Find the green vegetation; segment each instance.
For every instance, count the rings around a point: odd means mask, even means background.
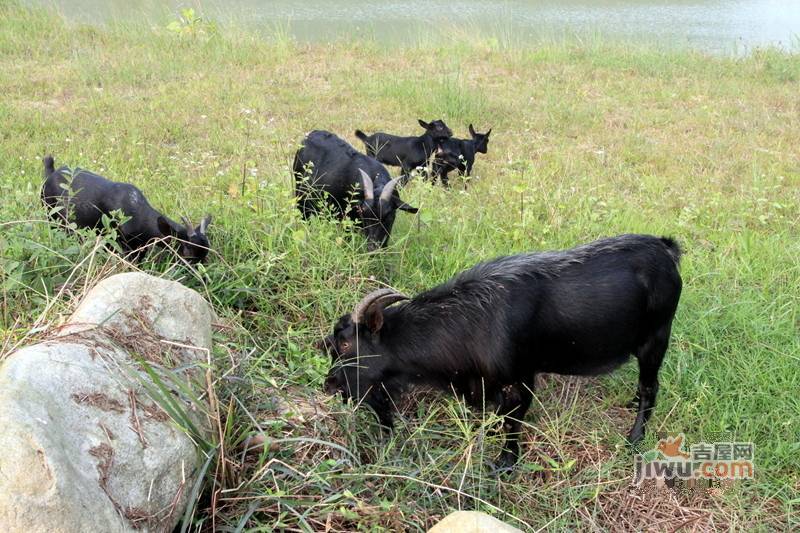
[[[156,28],[114,25],[104,29],[67,25],[56,15],[0,0],[0,359],[66,314],[91,280],[130,268],[88,233],[78,240],[50,227],[39,199],[42,155],[52,152],[58,165],[81,166],[142,187],[154,205],[172,216],[214,214],[210,235],[216,254],[196,271],[152,260],[142,269],[182,281],[202,292],[220,313],[215,359],[210,368],[216,401],[210,414],[213,431],[205,484],[184,525],[193,528],[334,530],[424,528],[454,508],[479,508],[523,528],[783,528],[800,527],[800,371],[800,109],[798,105],[799,56],[767,49],[739,59],[622,46],[549,44],[527,49],[499,46],[496,41],[457,39],[431,47],[390,50],[372,41],[343,41],[328,45],[299,45],[282,32],[262,37],[211,24],[196,15]],[[368,290],[384,283],[414,295],[480,260],[519,251],[558,249],[625,231],[677,236],[687,251],[682,267],[685,288],[661,378],[659,401],[644,448],[655,445],[657,431],[686,433],[687,441],[752,440],[756,447],[756,479],[699,495],[643,494],[630,487],[633,459],[623,440],[635,415],[623,408],[635,390],[635,364],[600,380],[544,376],[526,425],[521,465],[513,477],[493,477],[491,461],[499,450],[491,416],[471,412],[454,400],[420,396],[403,407],[406,413],[393,436],[382,436],[371,416],[319,395],[328,363],[312,346]],[[389,249],[367,255],[362,238],[325,219],[302,223],[292,201],[291,157],[305,131],[328,128],[356,144],[354,128],[417,133],[416,118],[442,118],[462,137],[471,121],[479,131],[494,127],[488,155],[476,161],[476,176],[465,191],[458,180],[449,192],[416,180],[402,192],[405,200],[422,208],[418,216],[399,214]],[[274,439],[262,457],[243,457],[236,447],[259,428]]]

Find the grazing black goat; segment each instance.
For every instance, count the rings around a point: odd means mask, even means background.
[[[396,187],[401,178],[392,179],[384,166],[373,158],[357,152],[353,147],[332,133],[324,131],[311,131],[303,141],[302,146],[295,154],[293,169],[295,180],[295,194],[298,200],[298,207],[305,218],[317,213],[321,202],[325,201],[340,218],[348,217],[360,225],[367,238],[368,250],[374,250],[387,244],[398,209],[415,214],[419,209],[410,206],[401,200]]]
[[[419,124],[427,131],[421,136],[403,137],[380,132],[368,136],[360,130],[356,130],[355,134],[365,145],[367,154],[374,157],[379,161],[387,165],[400,166],[403,173],[407,174],[418,167],[425,167],[430,157],[436,150],[438,143],[452,136],[452,132],[442,120],[437,120],[427,123],[422,120],[418,120]]]
[[[333,360],[324,385],[326,392],[363,400],[375,410],[381,424],[392,428],[395,397],[410,385],[426,385],[457,393],[478,408],[485,402],[495,404],[503,417],[506,440],[500,462],[502,466],[512,466],[518,457],[521,422],[530,406],[536,373],[595,375],[610,372],[634,355],[639,362],[638,413],[628,438],[632,444],[640,440],[657,399],[658,372],[668,346],[670,331],[682,288],[678,267],[681,251],[675,240],[645,235],[624,235],[597,241],[568,250],[502,257],[476,266],[445,283],[410,299],[387,288],[368,294],[349,315],[341,317],[321,345]],[[388,306],[406,300],[401,306]]]
[[[453,170],[458,170],[463,176],[470,176],[477,153],[487,154],[489,137],[492,130],[490,129],[485,133],[479,133],[475,131],[471,123],[468,130],[471,136],[469,140],[454,138],[447,139],[440,142],[435,153],[433,168],[434,168],[434,176],[439,178],[446,188],[449,183],[447,174]]]
[[[64,166],[56,170],[52,156],[47,156],[43,159],[45,180],[41,192],[43,202],[50,210],[51,219],[61,223],[75,222],[78,227],[101,229],[103,215],[111,216],[113,211],[120,211],[129,219],[118,227],[120,246],[132,255],[134,261],[140,261],[146,253],[148,243],[155,242],[163,243],[164,238],[171,237],[178,239],[178,254],[190,263],[202,262],[209,253],[209,242],[206,232],[211,220],[211,215],[205,216],[197,227],[193,227],[187,219],[183,218],[183,224],[178,224],[162,214],[151,206],[142,192],[134,185],[112,181],[86,170],[77,168],[73,171]]]

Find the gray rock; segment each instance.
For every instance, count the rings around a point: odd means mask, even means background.
[[[456,511],[447,516],[429,530],[428,533],[522,533],[520,530],[484,513],[476,511]]]
[[[182,516],[202,459],[192,439],[148,396],[153,383],[143,370],[142,359],[162,374],[189,381],[197,371],[195,363],[206,361],[211,347],[212,309],[199,294],[177,283],[138,273],[114,275],[92,288],[66,325],[42,342],[13,352],[0,367],[0,512],[0,532],[161,531],[171,530]],[[171,393],[198,428],[203,428],[204,414],[193,410],[189,402]]]

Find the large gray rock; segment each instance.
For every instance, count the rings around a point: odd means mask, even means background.
[[[90,291],[66,325],[41,342],[10,354],[0,368],[0,532],[164,531],[172,529],[182,515],[202,458],[193,442],[148,395],[145,387],[153,383],[143,370],[142,359],[152,367],[183,381],[192,379],[196,362],[206,362],[211,346],[212,309],[199,294],[177,283],[138,273],[126,273],[105,279]],[[170,393],[199,428],[204,427],[204,415],[174,392]]]
[[[520,530],[484,513],[476,511],[455,511],[447,516],[441,521],[431,528],[427,533],[522,533]]]

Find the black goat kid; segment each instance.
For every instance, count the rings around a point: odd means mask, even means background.
[[[418,119],[419,124],[426,130],[424,134],[420,136],[403,137],[380,132],[368,136],[360,130],[356,130],[355,134],[365,145],[367,154],[375,158],[383,164],[401,167],[403,173],[407,174],[416,168],[426,166],[430,157],[435,151],[440,142],[451,137],[453,133],[442,120],[435,120],[429,123]]]
[[[475,131],[472,124],[469,124],[469,131],[471,138],[467,140],[455,138],[446,139],[440,142],[435,153],[433,168],[434,168],[434,176],[439,178],[445,187],[449,186],[448,173],[453,170],[457,170],[464,176],[470,177],[477,153],[487,154],[489,138],[492,130],[490,129],[485,133],[479,133]]]
[[[478,408],[485,402],[496,404],[498,414],[505,417],[506,442],[499,463],[510,467],[518,458],[521,422],[531,403],[535,374],[595,375],[610,372],[634,355],[639,363],[638,412],[628,438],[632,444],[640,440],[655,404],[658,387],[658,372],[668,346],[672,321],[679,301],[682,284],[678,269],[681,250],[673,239],[642,235],[624,235],[597,241],[565,251],[524,254],[499,258],[476,266],[441,285],[411,299],[386,288],[367,295],[350,314],[339,318],[332,334],[321,342],[333,361],[324,385],[326,392],[363,400],[373,408],[383,426],[392,427],[394,398],[410,385],[426,385],[457,393]],[[405,304],[389,307],[406,299]]]
[[[103,215],[111,216],[113,211],[120,211],[129,219],[117,228],[119,235],[119,244],[125,251],[131,253],[133,261],[139,261],[144,257],[148,244],[155,241],[161,243],[166,236],[178,239],[180,257],[192,263],[198,263],[205,259],[209,251],[209,242],[206,232],[211,220],[211,215],[205,216],[197,227],[193,227],[186,218],[181,225],[176,223],[153,208],[139,189],[131,184],[115,182],[83,169],[71,170],[65,166],[56,170],[51,155],[43,159],[45,180],[41,193],[43,202],[49,209],[51,218],[60,223],[75,222],[79,228],[101,229]]]

